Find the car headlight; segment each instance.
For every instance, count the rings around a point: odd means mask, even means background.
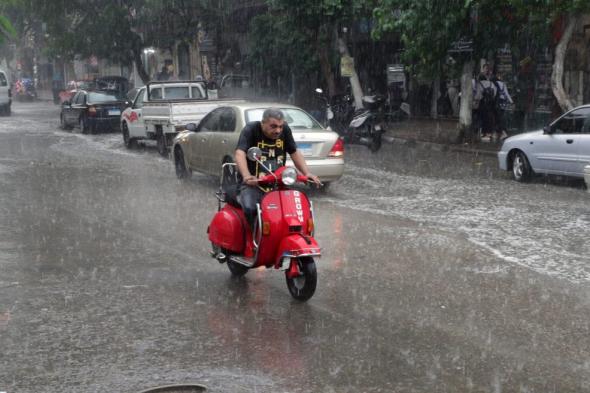
[[[281,174],[283,184],[288,185],[292,185],[296,182],[297,178],[297,172],[295,168],[291,167],[287,167],[282,173],[282,176]]]

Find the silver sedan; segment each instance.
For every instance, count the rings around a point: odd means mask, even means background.
[[[514,179],[521,182],[529,180],[535,174],[552,174],[583,178],[585,166],[590,164],[590,105],[585,105],[576,108],[566,113],[541,130],[516,135],[506,139],[498,153],[499,167],[504,170],[511,171]]]
[[[281,109],[285,115],[285,119],[292,131],[298,149],[304,155],[308,168],[325,184],[338,180],[344,172],[343,143],[337,133],[324,128],[311,116],[301,109],[295,106],[273,103],[238,103],[233,105],[221,106],[207,114],[199,123],[194,131],[187,130],[178,134],[174,140],[172,148],[174,162],[177,176],[183,178],[189,177],[192,171],[196,171],[213,175],[220,175],[222,163],[233,162],[233,157],[241,131],[246,124],[253,121],[261,121],[264,110],[270,107],[275,107]],[[287,159],[287,165],[294,166],[291,161]]]

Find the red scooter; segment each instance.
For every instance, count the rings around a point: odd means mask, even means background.
[[[271,186],[272,190],[266,193],[258,206],[257,221],[253,230],[249,226],[243,211],[237,200],[237,183],[224,187],[224,179],[228,178],[222,175],[222,185],[220,191],[216,194],[219,201],[218,211],[213,218],[208,228],[208,235],[213,247],[211,255],[221,263],[227,263],[229,269],[234,276],[243,276],[248,270],[263,266],[285,271],[287,286],[292,296],[297,300],[305,301],[312,297],[316,289],[317,275],[314,257],[321,257],[321,250],[313,236],[314,230],[313,209],[312,204],[302,191],[287,188],[297,182],[304,183],[308,181],[306,176],[299,175],[295,168],[282,166],[275,171],[268,170],[260,159],[261,153],[259,148],[253,147],[247,153],[248,159],[256,161],[269,172],[258,180],[260,186]],[[223,174],[230,172],[227,167],[236,164],[226,162],[221,170]]]

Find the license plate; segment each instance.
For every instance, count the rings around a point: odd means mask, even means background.
[[[118,109],[109,109],[108,111],[108,115],[112,116],[116,115],[120,115],[121,113],[122,112]]]
[[[301,152],[304,156],[308,156],[312,155],[312,144],[310,143],[297,143],[297,147]]]

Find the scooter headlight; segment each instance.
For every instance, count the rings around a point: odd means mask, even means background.
[[[281,174],[283,184],[284,184],[288,186],[295,184],[295,183],[297,179],[297,172],[295,168],[291,167],[287,167],[282,173],[282,176]]]

